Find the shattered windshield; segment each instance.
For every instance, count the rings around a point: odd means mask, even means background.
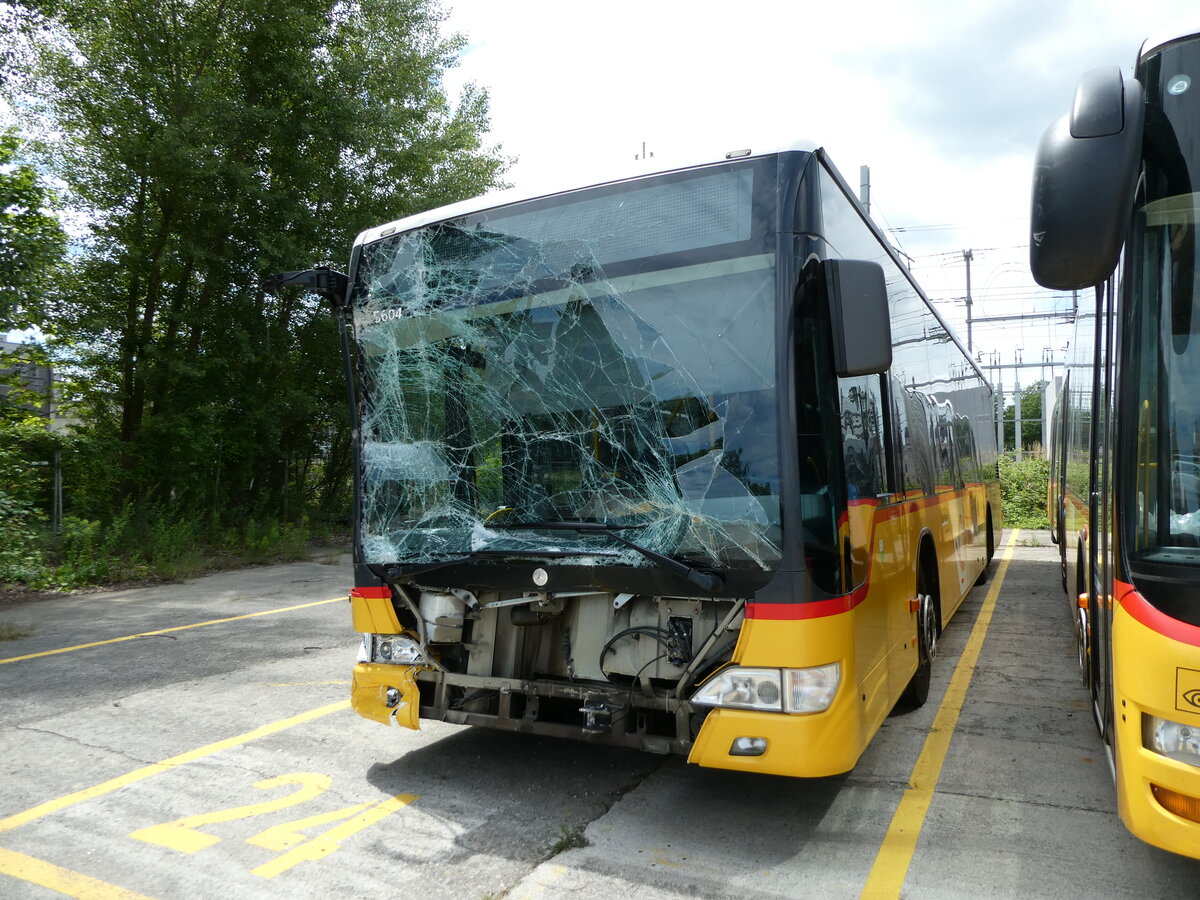
[[[594,526],[605,524],[649,551],[715,564],[770,569],[779,559],[779,481],[774,381],[774,238],[766,227],[761,169],[731,165],[521,204],[389,236],[364,247],[356,268],[353,303],[362,374],[363,553],[367,563],[422,563],[479,553],[576,555],[575,564],[653,565],[651,560]],[[552,527],[562,522],[594,524],[587,532]]]

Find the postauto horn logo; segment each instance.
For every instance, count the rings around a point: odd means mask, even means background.
[[[1200,688],[1196,688],[1187,691],[1182,694],[1182,698],[1185,702],[1194,707],[1200,709]]]

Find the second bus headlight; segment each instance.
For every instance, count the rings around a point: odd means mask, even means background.
[[[1149,749],[1173,760],[1200,767],[1200,728],[1145,714],[1143,728],[1144,745]]]
[[[815,713],[827,709],[832,702],[840,682],[840,663],[832,663],[821,667],[801,669],[767,669],[731,667],[720,672],[692,696],[692,702],[699,705],[727,708],[798,713]]]

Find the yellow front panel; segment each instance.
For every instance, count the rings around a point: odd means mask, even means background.
[[[364,597],[351,594],[350,598],[353,628],[356,632],[374,634],[397,634],[401,632],[401,627],[390,597]]]
[[[943,622],[957,609],[985,564],[987,491],[981,488],[977,500],[978,523],[954,509],[966,495],[945,494],[935,503],[906,502],[881,510],[865,504],[851,509],[846,530],[858,540],[852,568],[870,584],[865,597],[850,611],[816,618],[793,620],[748,619],[744,624],[732,662],[747,667],[805,668],[837,661],[842,664],[842,683],[832,707],[824,713],[807,715],[715,709],[706,718],[688,760],[706,766],[805,777],[832,775],[851,769],[896,702],[917,668],[917,618],[912,602],[917,592],[917,548],[923,531],[932,534],[938,558]],[[769,750],[760,757],[734,756],[729,752],[736,737],[767,738]]]
[[[689,761],[704,766],[803,777],[821,777],[851,770],[894,702],[882,651],[888,638],[882,590],[849,612],[802,621],[752,619],[745,621],[733,659],[736,664],[751,667],[805,668],[840,662],[841,683],[831,708],[822,713],[798,715],[775,712],[715,709],[707,716],[689,756]],[[760,737],[768,739],[768,751],[760,757],[732,756],[730,750],[736,737]]]
[[[1200,712],[1189,712],[1185,695],[1190,673],[1200,671],[1200,648],[1163,636],[1138,622],[1119,603],[1114,610],[1113,635],[1115,724],[1115,747],[1119,814],[1131,832],[1143,840],[1176,853],[1200,858],[1200,825],[1166,811],[1153,796],[1152,784],[1200,801],[1200,767],[1168,759],[1143,747],[1142,718],[1143,712],[1200,728]]]
[[[799,715],[724,709],[715,709],[708,715],[687,760],[703,766],[797,777],[820,777],[842,773],[853,768],[865,743],[858,729],[858,720],[854,703],[838,699],[828,711],[819,714]],[[768,740],[767,750],[761,757],[733,756],[729,752],[737,737],[759,737]],[[838,696],[854,693],[844,682]]]

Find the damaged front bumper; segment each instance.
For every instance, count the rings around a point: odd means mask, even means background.
[[[351,706],[360,716],[385,724],[397,724],[414,730],[419,728],[419,714],[420,696],[415,679],[416,667],[374,663],[358,663],[353,670],[351,692]]]
[[[440,671],[422,666],[361,662],[354,669],[351,692],[352,707],[363,717],[383,723],[419,729],[419,718],[518,732],[577,739],[665,754],[686,754],[691,748],[693,706],[665,696],[642,696],[632,703],[629,689],[602,685],[485,677]]]

